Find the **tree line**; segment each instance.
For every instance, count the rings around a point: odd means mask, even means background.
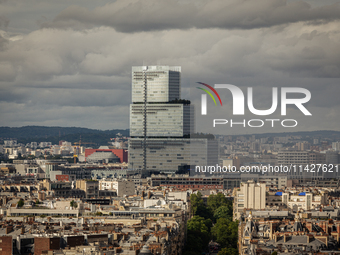
[[[238,222],[232,221],[233,209],[233,205],[232,201],[227,199],[222,193],[214,194],[210,195],[207,200],[207,205],[205,205],[202,198],[202,194],[199,192],[196,194],[191,194],[190,198],[192,218],[187,223],[187,239],[184,251],[184,255],[200,255],[208,252],[208,243],[212,240],[218,243],[221,247],[221,249],[218,253],[218,255],[237,255],[238,253],[237,245],[238,235]]]

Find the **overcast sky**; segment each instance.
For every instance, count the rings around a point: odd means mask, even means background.
[[[99,0],[0,0],[0,126],[18,127],[27,125],[70,126],[104,129],[129,128],[129,105],[131,101],[131,65],[178,65],[182,67],[182,98],[191,99],[196,107],[197,131],[228,134],[324,130],[339,130],[340,102],[340,1],[327,0],[301,1],[271,0],[122,0],[115,1]],[[291,107],[286,116],[280,116],[279,108],[271,118],[299,120],[299,125],[292,129],[275,128],[247,129],[225,127],[213,128],[211,111],[219,109],[217,118],[240,120],[232,116],[231,96],[220,91],[224,107],[218,107],[208,102],[208,117],[199,116],[201,91],[195,89],[197,80],[211,85],[225,83],[237,85],[245,92],[247,87],[254,87],[254,103],[256,108],[265,109],[271,107],[271,87],[302,87],[311,90],[312,99],[306,106],[313,116],[304,116],[297,108]],[[244,119],[260,118],[248,113]]]

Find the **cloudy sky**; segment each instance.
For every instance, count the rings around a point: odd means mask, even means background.
[[[182,67],[182,97],[191,99],[197,107],[197,131],[225,134],[276,132],[286,131],[339,130],[340,102],[340,1],[330,0],[297,1],[275,0],[124,0],[111,1],[104,0],[0,0],[0,126],[18,127],[27,125],[72,126],[102,129],[129,128],[129,104],[131,100],[131,66],[147,64],[178,65]],[[295,129],[274,128],[247,129],[224,127],[212,128],[213,114],[205,117],[199,116],[201,91],[195,89],[197,80],[211,85],[225,83],[237,85],[245,92],[247,87],[254,87],[254,106],[260,110],[271,107],[271,87],[302,87],[311,91],[312,98],[306,106],[313,116],[305,116],[295,107],[289,107],[287,116],[280,116],[279,108],[271,118],[299,120]],[[219,109],[218,118],[241,120],[232,116],[232,96],[221,92],[223,108],[214,108],[213,102],[208,102],[208,112]],[[247,113],[245,119],[260,118]]]

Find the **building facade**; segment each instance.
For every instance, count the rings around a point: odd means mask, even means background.
[[[125,195],[134,195],[135,193],[135,183],[132,181],[116,180],[118,181],[102,180],[100,181],[99,182],[99,189],[102,190],[116,190],[117,194],[117,196],[121,197]]]
[[[157,170],[170,173],[175,172],[179,169],[180,166],[191,165],[198,165],[203,166],[216,164],[218,161],[217,140],[201,139],[169,138],[167,139],[147,139],[146,152],[148,167],[149,170]],[[129,146],[130,160],[130,165],[132,169],[143,169],[143,138],[137,138],[135,139],[131,139]]]
[[[197,165],[207,165],[210,157],[212,158],[213,164],[217,164],[218,154],[217,147],[211,146],[218,144],[206,138],[198,139],[189,138],[195,132],[194,125],[194,108],[189,101],[180,99],[180,85],[181,67],[175,66],[139,66],[137,67],[132,67],[132,103],[130,107],[130,132],[131,138],[129,141],[129,168],[135,170],[157,171],[167,173],[173,173],[188,166]]]
[[[244,210],[245,209],[256,209],[258,210],[265,209],[266,205],[266,184],[264,183],[256,183],[253,181],[249,181],[245,183],[241,183],[240,188],[235,189],[234,192],[234,208],[233,206],[234,214],[234,220],[235,220],[239,219],[241,214]]]
[[[177,66],[133,66],[132,69],[132,102],[144,102],[144,86],[145,72],[148,80],[147,93],[148,102],[166,102],[180,98],[180,81],[181,67]]]
[[[172,104],[148,104],[146,109],[147,119],[147,136],[160,137],[182,137],[186,135],[190,135],[193,131],[193,107],[189,104],[180,104],[174,103]],[[144,128],[143,124],[144,112],[144,104],[131,104],[130,107],[130,137],[142,137]]]
[[[86,197],[87,198],[98,198],[99,196],[99,183],[98,181],[90,180],[77,180],[76,183],[76,188],[81,190],[85,191]]]

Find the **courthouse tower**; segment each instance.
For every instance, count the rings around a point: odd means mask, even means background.
[[[211,142],[206,139],[190,139],[190,135],[195,132],[194,125],[194,109],[189,100],[181,99],[181,67],[177,66],[137,66],[132,68],[132,103],[130,106],[130,134],[131,138],[129,142],[129,164],[131,169],[173,173],[177,171],[182,167],[191,165],[206,164],[208,159],[208,148]]]

